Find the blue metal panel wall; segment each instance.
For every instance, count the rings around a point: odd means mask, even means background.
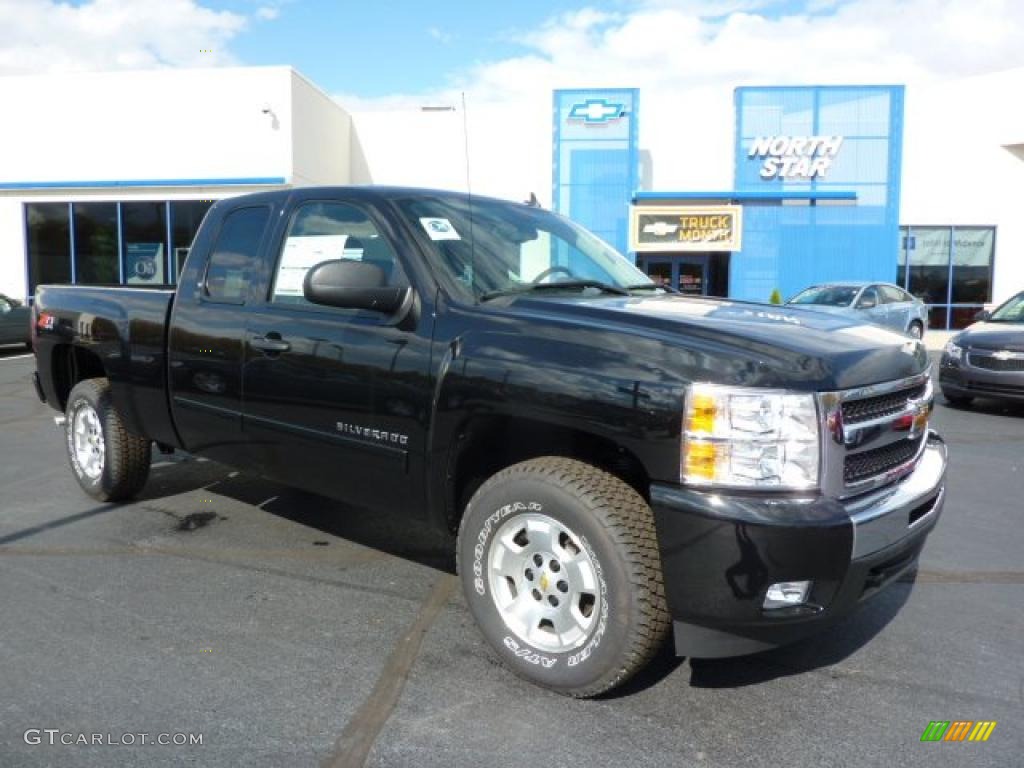
[[[628,222],[629,204],[638,184],[639,173],[637,112],[639,97],[638,89],[578,89],[555,91],[553,103],[554,142],[553,153],[553,208],[591,230],[624,253],[628,247]]]
[[[853,191],[857,197],[855,204],[800,200],[745,204],[743,250],[733,254],[730,269],[730,293],[732,297],[765,301],[776,287],[787,297],[810,284],[832,280],[896,280],[903,111],[903,86],[810,86],[806,87],[745,87],[736,89],[735,184],[737,191],[816,192],[831,190]],[[762,157],[749,157],[752,141],[765,136],[843,136],[843,142],[826,174],[814,179],[761,179]]]

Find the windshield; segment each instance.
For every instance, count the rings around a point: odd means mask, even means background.
[[[418,197],[396,200],[396,205],[411,227],[424,231],[430,239],[434,252],[434,262],[457,289],[474,299],[530,290],[539,285],[545,286],[544,294],[559,290],[589,291],[599,296],[603,291],[622,293],[632,289],[656,290],[657,286],[628,260],[597,237],[565,218],[538,208],[487,199],[472,199],[472,214],[466,197],[442,196]]]
[[[856,286],[816,286],[804,290],[792,298],[786,303],[793,304],[824,305],[828,306],[843,307],[850,305],[860,289]]]
[[[994,310],[989,318],[990,323],[991,322],[1024,323],[1024,292],[1013,297],[998,308]]]

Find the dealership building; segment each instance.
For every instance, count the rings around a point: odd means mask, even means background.
[[[524,104],[471,104],[468,120],[457,103],[375,112],[349,110],[288,66],[2,77],[0,97],[15,116],[0,124],[0,294],[30,298],[40,283],[159,285],[174,284],[197,227],[212,200],[246,192],[303,185],[381,183],[464,189],[519,200],[531,196],[580,222],[629,255],[646,273],[687,293],[766,301],[776,288],[785,297],[812,283],[851,279],[896,282],[929,303],[931,328],[963,327],[978,310],[1024,289],[1024,105],[1009,96],[1024,87],[1024,69],[926,85],[752,86],[687,96],[627,88],[555,90]],[[697,103],[700,109],[679,111],[674,105]]]

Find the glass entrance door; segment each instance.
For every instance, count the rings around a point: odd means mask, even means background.
[[[688,259],[680,259],[677,265],[678,274],[675,283],[676,288],[680,293],[688,295],[707,295],[706,268],[706,259],[699,261]]]
[[[708,257],[703,255],[697,256],[688,256],[639,255],[639,266],[656,283],[670,287],[682,294],[691,295],[707,295],[708,291],[707,271],[708,267]]]

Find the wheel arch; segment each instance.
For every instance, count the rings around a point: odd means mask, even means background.
[[[486,415],[467,420],[456,433],[448,456],[445,489],[445,509],[448,528],[453,531],[457,530],[467,503],[474,492],[487,479],[505,468],[526,460],[550,456],[575,459],[601,469],[618,478],[634,489],[647,502],[650,497],[650,477],[641,460],[627,448],[606,437],[582,430],[509,415]]]
[[[51,367],[54,389],[60,410],[66,410],[69,395],[76,384],[88,378],[106,378],[108,373],[100,357],[95,352],[76,345],[68,344],[58,344],[51,350]]]

